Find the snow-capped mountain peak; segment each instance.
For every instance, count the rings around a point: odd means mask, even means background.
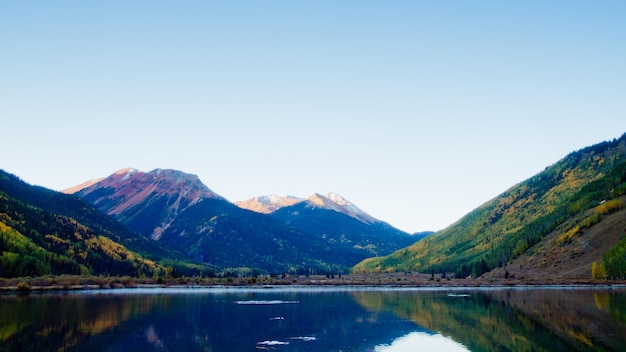
[[[306,199],[311,205],[339,212],[366,223],[375,223],[379,221],[350,202],[346,199],[335,193],[331,192],[324,195],[316,193]]]
[[[235,202],[235,204],[241,208],[246,209],[257,212],[267,214],[271,213],[281,208],[285,207],[290,206],[303,201],[303,199],[295,197],[289,196],[284,197],[279,195],[273,194],[268,195],[255,197],[248,200]]]
[[[341,196],[333,192],[329,192],[324,196],[329,199],[336,204],[342,206],[354,206],[354,205]]]
[[[305,199],[289,196],[284,197],[279,195],[273,194],[255,197],[244,201],[235,202],[235,204],[241,208],[261,213],[268,214],[283,208],[291,206],[305,201],[308,207],[319,208],[331,210],[342,213],[365,223],[372,224],[380,221],[368,214],[346,199],[333,191],[324,195],[316,193]]]

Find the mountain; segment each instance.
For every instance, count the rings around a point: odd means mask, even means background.
[[[360,209],[339,195],[331,192],[325,195],[314,194],[306,199],[307,203],[312,207],[319,207],[335,211],[343,214],[368,224],[372,224],[381,222]]]
[[[186,209],[196,204],[202,199],[212,199],[225,200],[202,183],[196,175],[188,174],[179,171],[158,169],[148,172],[144,172],[131,168],[119,170],[110,176],[79,190],[75,194],[82,198],[126,225],[133,230],[158,240],[174,219]]]
[[[496,268],[507,266],[508,270],[517,270],[531,263],[540,269],[560,264],[562,272],[579,272],[578,277],[590,278],[594,264],[598,277],[625,277],[626,240],[623,227],[619,225],[605,226],[599,224],[616,219],[612,215],[622,211],[626,193],[626,133],[619,138],[575,151],[531,178],[514,186],[495,198],[487,202],[448,227],[388,256],[367,259],[355,266],[354,271],[373,272],[407,271],[455,273],[457,277],[480,276]],[[594,243],[603,242],[605,251],[594,250],[589,241],[591,235]],[[517,268],[510,265],[523,255],[527,263],[516,262]],[[557,252],[568,253],[567,257],[543,254]],[[575,263],[585,266],[582,270],[575,271]],[[575,262],[573,258],[585,257],[585,261]],[[576,246],[575,251],[568,247],[573,242]]]
[[[370,215],[340,195],[331,192],[324,195],[315,193],[305,199],[293,197],[282,197],[275,195],[258,197],[236,204],[241,207],[267,214],[275,218],[302,233],[307,234],[309,239],[319,236],[331,243],[338,244],[348,247],[345,255],[352,261],[364,254],[371,255],[378,255],[391,252],[398,248],[406,246],[432,233],[430,232],[420,233],[412,236]]]
[[[316,193],[299,203],[281,208],[269,215],[278,219],[301,232],[320,235],[332,243],[343,244],[352,247],[349,254],[353,257],[359,257],[364,251],[370,255],[379,255],[408,245],[416,241],[416,238],[381,221],[374,218],[337,194],[331,193],[325,196]]]
[[[283,197],[278,195],[272,194],[273,195],[255,197],[244,201],[238,201],[234,204],[241,208],[246,209],[260,213],[268,214],[283,207],[292,205],[300,202],[304,200],[303,199],[290,196]]]
[[[196,262],[212,263],[222,268],[235,267],[260,267],[271,270],[281,269],[295,262],[305,263],[308,267],[319,264],[298,247],[294,240],[300,237],[291,230],[274,220],[257,213],[241,209],[212,191],[194,175],[175,170],[167,170],[157,169],[145,172],[130,168],[120,170],[98,182],[77,192],[76,195],[82,198],[131,229],[151,238],[166,247],[183,253],[189,259]]]
[[[79,191],[75,194],[131,229],[144,235],[173,250],[182,252],[188,259],[224,268],[247,267],[269,271],[302,270],[320,270],[331,267],[349,267],[372,255],[386,254],[410,244],[414,240],[407,234],[371,217],[346,200],[335,194],[327,196],[315,195],[304,201],[291,197],[260,197],[244,203],[251,208],[259,207],[259,212],[243,209],[241,203],[237,206],[213,192],[195,176],[180,171],[159,169],[148,172],[125,168]],[[311,213],[313,217],[308,224],[304,216],[281,215],[281,211],[300,205],[307,209],[301,214]],[[282,207],[268,215],[263,212]],[[311,226],[314,222],[324,226]],[[317,209],[321,211],[312,212],[308,209]]]
[[[25,183],[16,176],[0,170],[0,276],[5,277],[46,275],[51,274],[135,275],[139,273],[147,275],[157,274],[164,268],[153,260],[175,256],[169,251],[141,235],[131,232],[81,199]]]
[[[306,199],[289,196],[283,197],[276,195],[260,196],[244,201],[235,202],[236,205],[242,208],[265,214],[269,214],[282,208],[291,206],[303,202],[308,203],[310,207],[319,207],[341,213],[366,223],[372,224],[380,221],[362,210],[338,194],[332,192],[325,195],[315,193]]]

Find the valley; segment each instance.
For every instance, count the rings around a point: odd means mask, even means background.
[[[232,202],[214,192],[195,175],[172,169],[157,169],[147,172],[131,168],[121,169],[108,176],[83,183],[61,193],[25,183],[16,176],[3,171],[0,175],[0,277],[9,278],[51,275],[81,281],[101,275],[135,278],[130,285],[214,284],[381,285],[497,285],[551,283],[563,284],[620,281],[626,277],[626,206],[626,134],[619,138],[575,151],[538,174],[510,188],[441,231],[408,234],[372,216],[338,194],[313,194],[306,198],[272,195]]]

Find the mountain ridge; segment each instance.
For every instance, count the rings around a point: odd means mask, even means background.
[[[290,196],[285,197],[274,194],[256,197],[243,201],[234,202],[236,205],[242,208],[266,214],[272,213],[282,208],[294,205],[303,202],[307,203],[309,207],[320,207],[342,213],[365,223],[372,224],[383,221],[375,218],[352,203],[337,193],[330,192],[325,194],[315,193],[306,198],[301,198]]]
[[[412,242],[410,235],[370,216],[337,194],[329,193],[330,198],[317,194],[307,199],[272,197],[257,197],[253,204],[273,205],[278,209],[268,214],[252,211],[238,206],[213,192],[194,175],[175,170],[156,169],[147,173],[131,168],[117,171],[103,180],[80,190],[76,194],[131,229],[186,255],[194,261],[222,267],[242,266],[274,271],[297,267],[316,270],[327,266],[350,267],[368,256],[389,253]],[[307,207],[327,210],[328,212],[316,212],[316,221],[335,225],[343,230],[340,235],[328,227],[318,227],[313,231],[305,226],[293,226],[306,223],[301,216],[294,224],[279,216],[273,216],[276,212],[302,203]]]
[[[327,198],[319,195],[313,195],[315,203],[308,200],[276,210],[268,215],[281,221],[301,232],[321,236],[332,243],[342,243],[351,244],[356,251],[364,251],[371,255],[378,255],[398,245],[409,245],[418,239],[403,231],[396,228],[381,220],[367,222],[341,209]]]

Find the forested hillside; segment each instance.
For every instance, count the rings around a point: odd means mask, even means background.
[[[175,253],[164,249],[143,236],[131,232],[78,198],[66,195],[43,188],[28,185],[15,176],[0,170],[0,277],[37,276],[52,274],[73,274],[150,276],[159,275],[165,272],[166,265],[175,267],[181,272],[192,270],[192,266],[180,261]]]
[[[623,202],[618,198],[626,193],[626,133],[618,139],[597,144],[572,153],[537,175],[513,187],[494,199],[489,201],[447,228],[389,256],[367,259],[355,267],[354,271],[369,272],[391,272],[395,271],[444,272],[453,273],[458,277],[479,276],[495,268],[502,267],[543,240],[546,236],[568,220],[574,224],[561,234],[564,240],[576,236],[582,231],[602,221],[606,216],[623,207]],[[600,259],[607,276],[617,278],[625,277],[623,255],[626,251],[626,239],[622,239]],[[601,209],[587,216],[585,211],[596,207]]]
[[[50,213],[19,202],[2,194],[0,198],[0,277],[37,276],[52,274],[88,274],[135,275],[139,274],[152,275],[158,266],[152,261],[143,259],[107,237],[97,234],[87,227],[70,218]]]

